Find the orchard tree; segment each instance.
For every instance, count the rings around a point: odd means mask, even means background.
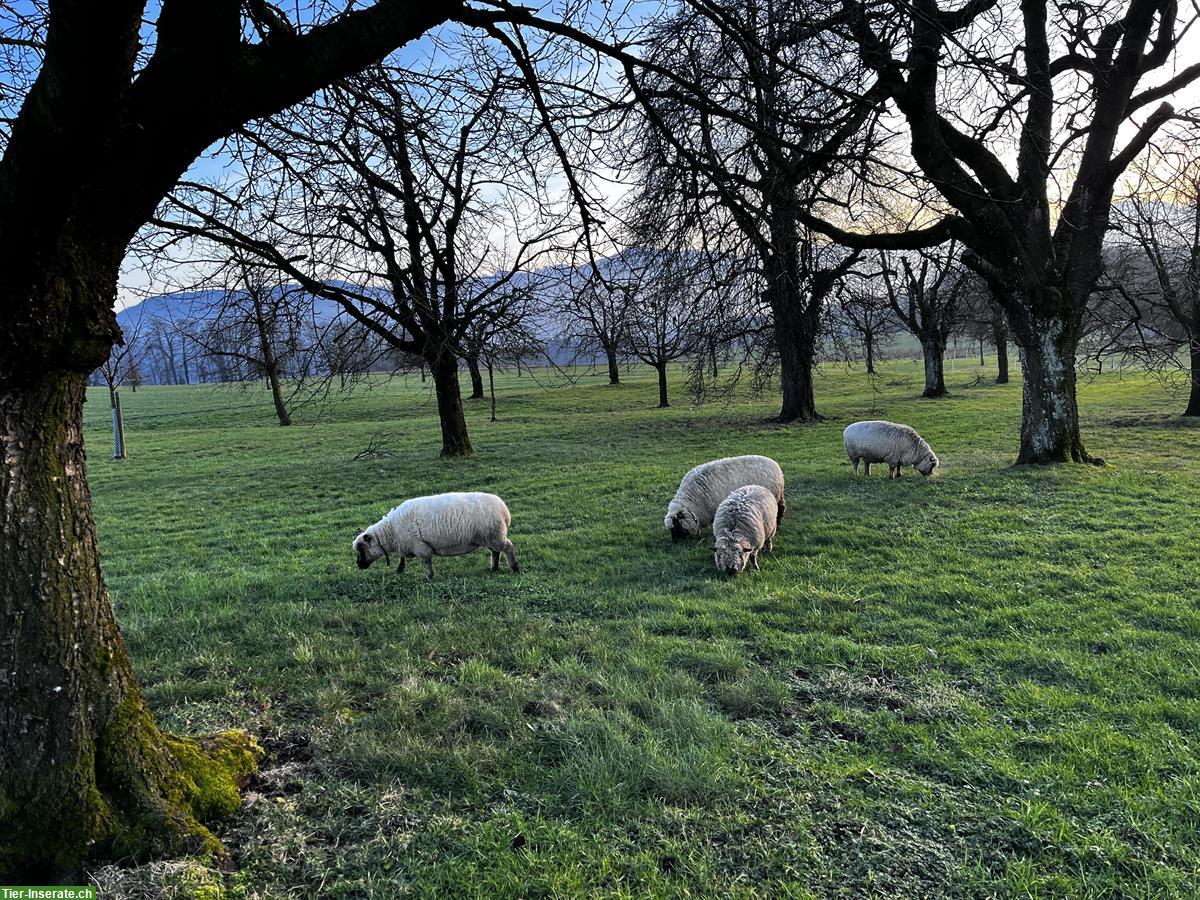
[[[944,376],[944,354],[950,336],[961,323],[965,297],[971,277],[970,271],[957,261],[956,246],[952,241],[947,247],[921,251],[911,254],[881,255],[882,272],[881,278],[886,290],[888,302],[897,319],[921,343],[925,378],[923,397],[930,398],[944,396],[946,392]]]

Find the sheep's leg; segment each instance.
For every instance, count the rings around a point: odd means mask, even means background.
[[[423,557],[423,561],[425,565],[428,579],[431,580],[434,578],[434,572],[432,560],[433,559],[432,555]]]
[[[500,555],[500,552],[496,550],[492,550],[491,553],[490,572],[494,573],[498,571]]]
[[[506,539],[500,547],[500,550],[506,554],[508,567],[512,572],[516,573],[520,571],[519,565],[516,557],[515,546],[510,540]]]
[[[406,563],[405,557],[401,554],[399,561],[396,571],[398,575],[405,571]]]
[[[750,557],[753,568],[757,571],[761,570],[760,569],[758,558],[758,553],[756,550]]]
[[[854,476],[859,476],[859,468],[860,460],[857,458],[852,458]]]
[[[777,520],[781,520],[786,513],[787,508],[786,499],[782,496],[777,503]]]
[[[870,476],[870,468],[871,462],[864,460],[864,476]]]
[[[767,538],[765,545],[765,549],[767,553],[773,553],[773,536]]]

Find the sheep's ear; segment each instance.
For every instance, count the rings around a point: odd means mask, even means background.
[[[370,543],[372,540],[372,536],[368,533],[362,533],[364,543]]]

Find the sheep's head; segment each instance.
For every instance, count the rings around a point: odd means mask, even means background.
[[[927,456],[918,462],[914,467],[922,476],[929,477],[939,464],[939,460],[931,450]]]
[[[664,527],[670,531],[673,541],[679,542],[689,536],[697,536],[700,531],[700,525],[698,517],[691,510],[680,510],[669,514],[664,521]]]
[[[356,537],[352,545],[357,557],[357,564],[360,569],[365,569],[382,556],[390,566],[390,558],[388,552],[382,546],[376,537],[368,531],[360,531]]]
[[[714,548],[714,560],[718,569],[733,577],[747,569],[753,551],[749,545],[743,542],[730,540],[723,540],[718,542]]]

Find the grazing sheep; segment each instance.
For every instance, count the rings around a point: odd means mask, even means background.
[[[495,495],[479,492],[454,492],[406,500],[376,523],[358,534],[353,543],[359,568],[365,569],[382,556],[390,566],[390,552],[399,556],[398,572],[403,572],[407,558],[419,557],[424,561],[428,577],[433,578],[432,557],[463,555],[484,547],[491,549],[491,571],[497,571],[501,552],[506,555],[509,570],[519,572],[514,546],[507,535],[511,520],[510,512],[504,502]]]
[[[717,568],[729,575],[735,575],[745,570],[750,563],[755,570],[759,570],[758,557],[760,550],[772,552],[774,538],[777,532],[777,517],[778,503],[770,491],[758,485],[748,485],[732,491],[718,507],[714,522],[714,558]]]
[[[889,467],[889,478],[899,478],[902,466],[911,466],[923,476],[929,477],[940,462],[927,442],[910,426],[877,420],[852,423],[844,431],[844,446],[857,476],[860,459],[865,463],[864,474],[869,475],[870,465],[875,462],[886,462]]]
[[[783,472],[777,462],[765,456],[745,455],[714,460],[694,468],[684,476],[674,497],[670,503],[664,521],[664,527],[669,530],[674,541],[679,541],[688,535],[695,536],[712,523],[718,506],[733,490],[751,484],[765,487],[778,502],[778,517],[782,518],[786,509]]]

